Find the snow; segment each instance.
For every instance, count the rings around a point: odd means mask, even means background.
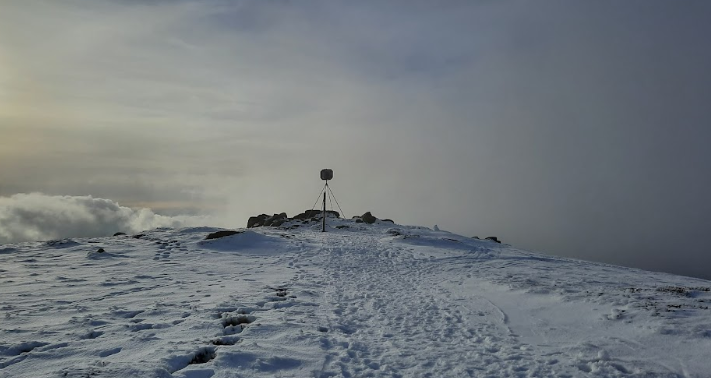
[[[708,377],[711,370],[711,319],[709,281],[542,255],[491,242],[424,228],[381,222],[372,225],[331,218],[328,232],[320,233],[320,224],[287,223],[283,228],[255,228],[219,239],[205,240],[205,235],[222,229],[206,227],[176,229],[162,228],[142,233],[142,237],[121,236],[0,245],[0,377],[172,377],[195,378],[224,377]]]

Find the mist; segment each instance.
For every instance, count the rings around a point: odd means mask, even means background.
[[[133,233],[160,227],[179,227],[203,225],[211,221],[205,217],[195,216],[177,216],[173,217],[158,215],[149,209],[133,209],[122,206],[110,200],[83,196],[50,196],[39,193],[17,194],[10,197],[0,197],[0,244],[46,240],[55,240],[72,237],[105,237],[118,232]]]
[[[404,224],[434,226],[468,236],[494,236],[523,249],[711,279],[711,255],[704,235],[711,226],[708,170],[711,165],[711,115],[706,108],[711,96],[710,5],[706,2],[643,1],[574,3],[565,1],[391,2],[353,2],[91,1],[57,2],[41,0],[3,4],[0,29],[0,196],[18,201],[18,194],[40,192],[53,200],[86,196],[115,203],[118,215],[96,234],[133,228],[135,217],[120,209],[147,209],[157,218],[144,226],[174,221],[174,216],[197,216],[223,227],[243,227],[251,214],[286,212],[291,215],[311,207],[323,183],[317,179],[320,168],[334,169],[332,188],[348,217],[366,212]],[[48,232],[41,237],[75,236],[84,226]],[[33,219],[57,219],[54,215],[21,218],[25,228],[34,229]],[[13,240],[40,236],[12,231]],[[3,220],[0,229],[7,230],[11,222]]]

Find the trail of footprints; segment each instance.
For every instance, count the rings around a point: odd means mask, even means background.
[[[266,304],[276,302],[285,302],[289,299],[296,299],[294,295],[289,295],[289,288],[284,286],[278,287],[268,287],[264,300],[256,303],[258,307],[250,308],[220,308],[215,314],[214,319],[219,322],[222,329],[221,334],[206,341],[205,345],[198,347],[192,352],[180,359],[185,362],[176,365],[168,370],[171,374],[184,369],[192,365],[208,363],[217,357],[220,348],[227,348],[234,347],[243,340],[239,335],[248,327],[260,323],[255,323],[258,319],[257,313],[264,313],[278,309],[285,306],[268,306],[262,309]],[[149,315],[152,310],[132,310],[116,308],[110,308],[108,313],[100,314],[89,314],[73,318],[70,322],[83,325],[88,329],[86,333],[75,335],[77,340],[91,340],[107,336],[106,332],[99,330],[103,327],[120,323],[129,330],[136,333],[136,337],[140,338],[145,331],[165,328],[182,323],[183,319],[177,320],[169,324],[145,322],[145,315]],[[0,355],[9,357],[0,361],[0,369],[22,362],[34,352],[44,352],[51,349],[66,347],[69,343],[65,342],[52,344],[38,341],[32,341],[14,345],[0,351]],[[107,362],[98,361],[95,366],[90,368],[80,367],[62,370],[57,373],[62,377],[84,377],[100,374],[102,370],[111,369]],[[122,347],[115,347],[96,351],[98,357],[104,358],[121,352]],[[183,318],[189,317],[190,313],[185,312]]]
[[[247,327],[254,325],[259,326],[259,323],[254,323],[259,319],[254,313],[271,311],[281,307],[265,308],[220,308],[214,316],[220,323],[222,327],[222,335],[208,341],[208,346],[200,347],[188,356],[187,362],[171,372],[172,373],[182,370],[192,365],[208,363],[216,358],[218,354],[219,348],[225,348],[234,347],[244,339],[237,335],[241,334]],[[289,294],[288,287],[282,286],[276,288],[272,287],[267,288],[269,294],[265,296],[265,301],[257,302],[257,305],[261,307],[270,302],[277,302],[286,301]],[[295,295],[289,298],[296,299]]]
[[[154,242],[158,245],[158,249],[153,259],[157,261],[162,259],[166,260],[170,259],[172,253],[179,251],[183,252],[187,252],[189,250],[182,243],[176,240],[165,241],[161,240],[155,240]]]
[[[492,374],[504,368],[506,376],[526,375],[533,366],[527,346],[519,342],[506,326],[504,318],[496,322],[496,317],[475,309],[483,309],[488,313],[496,313],[497,309],[485,301],[467,306],[456,300],[430,280],[428,269],[431,264],[412,260],[405,266],[399,264],[403,251],[382,252],[378,245],[372,245],[368,254],[342,256],[334,252],[328,255],[326,265],[330,267],[331,281],[335,289],[327,294],[329,303],[337,303],[329,320],[330,333],[324,335],[322,347],[328,354],[319,377],[339,376],[348,377],[371,376],[406,376],[417,373],[424,377],[447,376],[477,376],[481,374]],[[471,363],[463,365],[458,358],[451,358],[465,353]],[[376,334],[367,331],[375,328],[383,331]],[[361,268],[352,270],[352,265]]]

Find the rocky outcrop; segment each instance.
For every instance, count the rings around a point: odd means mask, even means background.
[[[278,227],[288,222],[296,220],[302,221],[304,223],[321,220],[323,211],[321,210],[307,210],[291,218],[288,217],[286,213],[275,214],[271,216],[265,214],[249,217],[247,224],[247,228],[260,227]],[[325,215],[328,217],[340,218],[340,214],[337,211],[327,210]]]
[[[377,217],[373,216],[371,212],[367,212],[360,216],[354,216],[352,219],[357,223],[361,223],[372,224],[379,220]],[[393,220],[389,219],[384,219],[379,221],[384,222],[395,223]]]
[[[495,236],[491,236],[487,237],[484,239],[482,239],[477,236],[474,236],[471,238],[479,240],[483,240],[492,241],[497,243],[501,243],[501,241]]]
[[[371,212],[365,212],[361,217],[362,221],[368,224],[374,224],[377,219],[376,217],[371,214]]]
[[[237,234],[242,233],[241,231],[226,230],[223,230],[208,234],[205,238],[205,240],[208,240],[220,238]]]
[[[286,213],[281,213],[270,216],[266,214],[262,214],[258,216],[253,216],[248,219],[247,228],[250,228],[264,226],[270,226],[277,227],[284,223],[288,218]]]
[[[313,222],[322,222],[323,210],[307,210],[290,218],[285,213],[275,214],[271,216],[264,214],[250,217],[247,222],[247,228],[262,227],[279,227],[283,225],[288,229],[292,229]],[[368,224],[381,223],[387,223],[396,224],[392,219],[379,219],[370,212],[367,212],[360,216],[355,216],[351,218],[355,223],[364,223]],[[326,218],[341,218],[340,212],[331,210],[326,210]]]
[[[293,217],[293,219],[304,220],[309,220],[315,218],[321,218],[323,211],[321,210],[306,210],[306,211]],[[338,212],[330,210],[326,210],[327,217],[332,216],[330,217],[340,218],[340,214]]]
[[[253,216],[249,218],[247,224],[247,228],[250,228],[262,226],[264,223],[264,219],[265,221],[268,216],[266,214],[262,214],[258,216]]]

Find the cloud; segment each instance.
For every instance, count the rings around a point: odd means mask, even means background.
[[[195,216],[164,216],[156,214],[148,208],[134,209],[122,206],[113,201],[89,196],[53,196],[40,193],[15,194],[9,197],[0,197],[0,244],[39,240],[48,240],[72,237],[95,237],[111,235],[116,232],[136,233],[141,231],[158,227],[177,227],[197,225],[203,225],[208,222],[207,217]]]

